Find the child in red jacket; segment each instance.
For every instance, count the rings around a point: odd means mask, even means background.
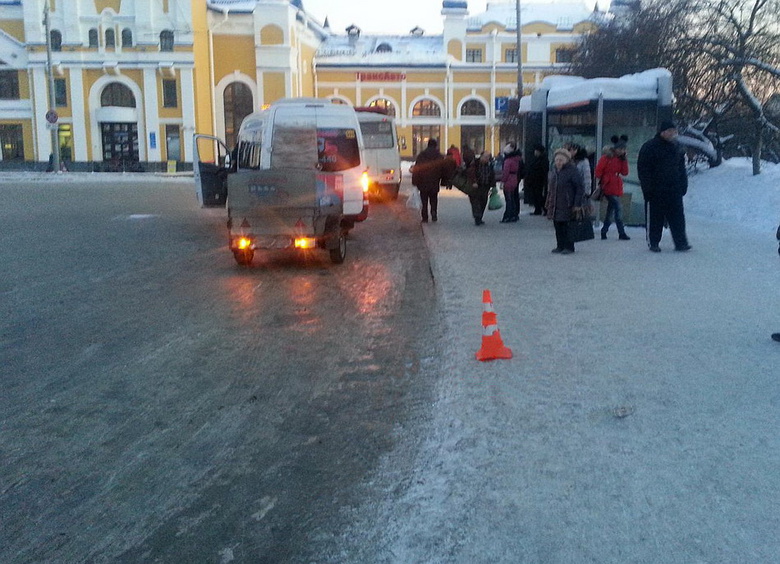
[[[620,198],[623,194],[623,177],[628,175],[628,164],[626,159],[627,137],[624,135],[618,138],[616,135],[612,137],[613,145],[608,148],[597,164],[595,171],[595,177],[601,187],[603,196],[607,199],[607,207],[606,216],[601,231],[601,239],[605,241],[613,216],[618,231],[620,240],[631,240],[625,232],[622,215],[622,207]]]

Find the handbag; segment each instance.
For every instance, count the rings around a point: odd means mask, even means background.
[[[500,210],[503,206],[503,201],[497,188],[498,187],[493,186],[491,190],[488,202],[488,210]]]
[[[569,240],[573,243],[594,239],[595,236],[592,222],[590,216],[580,215],[570,220],[567,225],[567,235]]]
[[[413,209],[419,210],[422,208],[422,204],[420,195],[419,190],[413,188],[406,202],[406,207]]]
[[[602,188],[600,182],[595,189],[593,191],[590,197],[591,200],[596,201],[601,201],[603,194]]]
[[[471,184],[468,180],[465,170],[460,169],[456,171],[451,180],[451,184],[461,191],[468,195],[472,192],[472,188]]]

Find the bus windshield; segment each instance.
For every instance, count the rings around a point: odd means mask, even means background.
[[[393,148],[395,145],[393,139],[392,123],[387,121],[377,121],[375,122],[361,122],[361,131],[363,136],[366,149],[372,149]]]

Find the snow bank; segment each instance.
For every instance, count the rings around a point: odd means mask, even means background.
[[[736,223],[755,231],[774,233],[780,221],[780,165],[763,162],[761,175],[752,176],[752,161],[748,158],[733,158],[725,161],[718,167],[705,170],[692,176],[688,194],[685,199],[686,213],[728,223]]]

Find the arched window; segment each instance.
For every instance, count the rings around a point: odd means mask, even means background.
[[[369,107],[375,107],[383,109],[388,113],[386,114],[395,117],[396,113],[395,107],[392,102],[386,99],[378,99],[369,103]]]
[[[131,47],[133,42],[132,37],[132,31],[128,28],[124,28],[121,35],[122,47]]]
[[[52,51],[62,51],[62,35],[60,31],[56,30],[52,30],[50,33],[50,45]]]
[[[470,99],[463,104],[461,108],[461,116],[486,116],[486,110],[485,106],[481,101],[474,99]]]
[[[115,47],[116,42],[115,41],[115,32],[113,28],[109,28],[105,30],[105,47]]]
[[[383,53],[392,52],[392,48],[389,44],[385,43],[382,43],[376,47],[375,52],[379,53]]]
[[[88,39],[89,47],[98,47],[98,30],[95,28],[91,28],[88,32]]]
[[[236,144],[238,131],[243,119],[253,111],[253,99],[251,90],[248,86],[240,82],[235,82],[228,85],[224,92],[225,141],[227,146],[232,148]]]
[[[101,94],[101,106],[124,107],[136,107],[135,97],[130,89],[126,86],[117,82],[112,82],[106,86]]]
[[[435,101],[427,99],[418,101],[413,108],[412,116],[441,116],[441,111],[439,105]]]
[[[163,51],[172,52],[174,49],[174,32],[171,30],[163,30],[160,34],[160,50]]]

